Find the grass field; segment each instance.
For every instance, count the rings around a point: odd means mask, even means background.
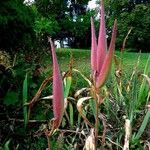
[[[143,78],[141,75],[143,72],[146,63],[150,53],[141,53],[143,54],[125,52],[123,58],[123,74],[121,77],[122,85],[118,84],[118,83],[114,75],[114,64],[112,68],[112,72],[107,81],[106,85],[103,90],[107,91],[102,91],[104,95],[105,100],[101,108],[101,112],[106,116],[108,124],[110,124],[113,128],[108,127],[107,132],[106,139],[109,143],[109,138],[116,142],[120,145],[123,145],[124,137],[124,120],[123,115],[130,116],[130,112],[135,112],[133,113],[134,117],[132,121],[133,125],[133,132],[137,133],[139,129],[139,125],[135,124],[141,124],[143,120],[144,116],[143,112],[144,106],[147,100],[144,98],[144,104],[140,105],[139,109],[132,107],[137,101],[138,92],[140,87],[140,84]],[[52,75],[52,60],[49,53],[44,53],[40,55],[40,59],[36,61],[30,62],[22,61],[24,57],[19,57],[16,67],[13,68],[14,73],[11,80],[6,80],[4,83],[10,82],[15,88],[11,88],[7,93],[10,93],[2,100],[4,101],[0,107],[3,108],[1,114],[3,114],[6,109],[9,118],[17,118],[18,120],[23,118],[22,111],[22,102],[20,97],[22,97],[22,82],[24,79],[25,73],[28,72],[28,91],[29,89],[28,98],[28,102],[32,99],[38,90],[40,86],[43,81],[47,76]],[[69,93],[69,97],[73,97],[75,101],[70,100],[67,109],[70,118],[68,122],[64,115],[64,120],[60,129],[64,129],[69,131],[73,131],[73,133],[68,133],[63,136],[64,142],[63,146],[70,150],[68,143],[68,141],[74,139],[72,146],[75,142],[80,143],[82,148],[84,144],[84,140],[81,143],[80,136],[76,135],[76,129],[85,130],[88,136],[89,129],[82,119],[80,120],[78,112],[76,106],[78,98],[74,97],[75,92],[85,87],[90,87],[84,79],[77,73],[73,73],[72,84]],[[35,130],[39,131],[40,127],[40,122],[32,125],[32,129],[26,130],[27,134],[24,134],[23,121],[21,124],[16,122],[10,122],[9,120],[5,120],[5,122],[0,122],[0,133],[3,129],[2,136],[6,141],[13,138],[12,137],[10,126],[14,126],[13,141],[19,141],[19,146],[25,149],[26,145],[33,147],[33,145],[36,147],[41,147],[41,149],[46,149],[47,143],[46,139],[42,136],[33,138],[28,135],[35,135]],[[72,66],[82,72],[87,78],[90,78],[90,50],[74,49],[57,49],[56,52],[61,71],[64,72],[68,71],[69,67],[70,55],[72,54],[74,62]],[[51,104],[48,99],[47,101],[39,101],[34,107],[31,113],[31,120],[33,119],[38,121],[41,120],[47,120],[53,117]],[[139,56],[140,54],[140,62],[136,73],[138,73],[132,81],[131,79],[131,85],[130,87],[131,91],[127,93],[127,90],[133,69],[137,62]],[[42,92],[41,97],[49,96],[52,92],[52,82],[49,83]],[[87,109],[86,113],[88,113],[88,117],[94,124],[93,114],[93,110],[89,103],[84,103]],[[57,134],[61,134],[59,130],[52,138],[52,143],[56,145],[57,143]],[[102,131],[103,127],[101,123],[99,135],[102,135]],[[119,59],[120,56],[120,52],[116,51],[115,54]],[[40,67],[39,73],[36,68],[37,63]],[[84,94],[91,95],[87,92],[79,96],[84,97]],[[118,92],[118,90],[121,86],[122,93]],[[149,136],[145,136],[145,140],[149,138]],[[149,131],[149,127],[147,127],[146,131]],[[132,146],[136,145],[133,142]],[[7,79],[10,79],[9,75]],[[137,149],[136,147],[131,149]],[[19,140],[24,139],[26,140]]]
[[[67,48],[69,49],[58,49],[56,50],[57,54],[57,56],[62,73],[63,72],[67,71],[69,68],[70,55],[74,56],[73,57],[73,68],[77,69],[82,72],[85,76],[89,78],[91,69],[90,68],[90,50],[75,49],[71,49]],[[144,71],[144,68],[149,55],[149,53],[141,53],[126,52],[125,50],[123,57],[123,73],[128,74],[126,75],[130,77],[130,76],[132,73],[133,69],[137,63],[138,58],[140,55],[140,62],[138,68],[138,69],[140,73]],[[75,74],[73,78],[74,78],[74,86],[75,88],[79,88],[85,86],[86,86],[86,84],[78,74]],[[51,66],[52,64],[52,62],[50,63],[50,58],[49,53],[46,58],[45,60],[44,58],[44,65],[46,59],[46,64]],[[115,51],[115,54],[119,60],[120,57],[120,53],[121,54],[119,51]],[[114,71],[114,65],[112,67],[112,74]],[[47,70],[49,70],[49,68],[48,66]],[[114,64],[114,60],[113,63]]]
[[[75,49],[57,49],[57,55],[59,63],[63,72],[64,71],[68,68],[66,68],[69,63],[70,55],[71,54],[73,55],[74,63],[74,67],[78,69],[84,73],[86,74],[90,73],[90,52],[89,50]],[[149,53],[140,53],[142,54],[130,52],[125,52],[124,55],[123,60],[124,58],[124,62],[123,62],[125,69],[129,69],[133,67],[137,62],[137,60],[140,54],[141,59],[140,60],[139,69],[141,69],[142,70],[146,62],[149,55]],[[118,51],[116,51],[115,54],[116,55],[119,57],[120,57],[120,52]]]
[[[130,118],[130,115],[134,115],[135,118],[137,114],[135,114],[135,111],[139,109],[133,106],[138,104],[136,104],[137,102],[140,107],[139,111],[143,108],[138,101],[137,96],[138,96],[140,86],[143,78],[141,75],[144,71],[145,66],[148,58],[150,54],[148,53],[137,53],[125,52],[123,56],[123,60],[122,75],[120,78],[122,83],[121,86],[122,92],[120,96],[117,91],[117,87],[119,87],[119,84],[116,84],[116,78],[114,75],[114,65],[112,67],[112,71],[110,76],[106,83],[106,88],[107,86],[108,90],[112,95],[112,102],[114,99],[114,103],[117,107],[116,111],[113,107],[113,112],[112,109],[112,104],[108,102],[111,98],[106,98],[104,104],[104,108],[101,107],[105,113],[107,117],[107,121],[114,125],[116,124],[117,129],[119,126],[120,130],[118,131],[118,135],[114,132],[113,134],[118,138],[119,135],[121,138],[123,134],[121,127],[124,127],[124,119],[122,119],[123,114],[125,114]],[[70,56],[71,53],[73,55],[74,63],[74,68],[75,68],[82,72],[85,76],[90,77],[90,50],[72,49],[58,49],[57,51],[57,55],[60,66],[62,71],[67,71],[69,62]],[[71,90],[70,96],[75,91],[80,89],[84,87],[88,87],[88,84],[81,78],[79,74],[74,73],[73,76],[73,82],[71,86]],[[136,134],[139,128],[134,125],[133,126],[133,130]],[[119,60],[120,55],[120,51],[116,51],[115,54]],[[136,65],[137,69],[135,73],[136,75],[133,77],[132,74]],[[127,88],[130,82],[131,80],[130,88],[131,92],[127,92]],[[141,114],[138,121],[141,124],[144,114],[142,117]],[[130,119],[130,120],[133,124],[135,123],[136,124],[137,119],[133,120],[135,119]],[[118,112],[118,110],[122,111],[122,112],[121,116]],[[138,67],[137,62],[140,55],[139,63]],[[120,139],[119,144],[122,142]],[[105,110],[109,110],[106,113]],[[113,123],[113,117],[115,118]],[[144,103],[146,100],[145,98]],[[133,78],[131,79],[132,76]],[[74,110],[75,112],[75,107]],[[148,131],[148,126],[147,129]],[[132,148],[135,149],[137,148]],[[113,63],[114,64],[114,60]]]

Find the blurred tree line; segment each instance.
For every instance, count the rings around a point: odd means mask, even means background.
[[[33,28],[35,18],[32,9],[28,6],[24,5],[24,0],[1,0],[0,3],[0,49],[3,49],[11,51],[14,50],[18,50],[21,48],[25,48],[32,45],[31,43],[33,42],[35,38],[35,34]]]
[[[115,45],[119,48],[120,46],[121,48],[122,42],[128,31],[132,28],[132,30],[127,41],[126,47],[129,48],[133,49],[137,51],[148,52],[150,52],[149,43],[150,45],[150,0],[105,0],[106,13],[107,17],[107,26],[110,30],[110,28],[113,24],[114,19],[117,19],[118,23],[117,38],[117,45]]]
[[[4,49],[9,51],[26,50],[28,51],[40,46],[46,46],[47,40],[47,36],[51,36],[52,38],[60,41],[60,44],[67,37],[68,42],[70,47],[77,48],[90,48],[90,16],[96,16],[98,11],[97,10],[87,10],[88,0],[36,0],[30,5],[24,2],[24,0],[2,0],[0,3],[0,49]],[[114,19],[117,18],[118,22],[117,48],[121,48],[122,42],[128,31],[131,27],[133,28],[127,43],[127,47],[132,49],[145,51],[149,52],[150,36],[150,0],[105,0],[106,14],[107,21],[106,21],[108,29],[107,32],[109,38],[111,33],[111,28],[113,24]],[[95,19],[97,29],[98,31],[98,19]]]
[[[37,18],[35,22],[35,27],[36,33],[38,33],[40,38],[42,34],[45,38],[46,36],[44,35],[49,35],[58,40],[59,40],[61,44],[66,37],[67,37],[69,46],[74,47],[82,48],[85,47],[90,46],[86,39],[88,32],[86,31],[90,31],[90,17],[92,12],[91,11],[87,11],[88,0],[55,0],[51,1],[47,0],[35,0],[35,6],[38,13]]]

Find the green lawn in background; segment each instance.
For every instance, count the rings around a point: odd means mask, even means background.
[[[74,62],[74,66],[75,68],[80,70],[81,71],[85,74],[88,75],[89,72],[90,74],[90,50],[74,49],[57,49],[57,55],[59,63],[63,72],[64,71],[67,69],[67,65],[69,64],[70,54],[74,55],[73,56]],[[139,69],[142,70],[143,70],[149,55],[150,55],[149,53],[141,53],[125,52],[123,58],[124,59],[123,64],[125,70],[127,70],[134,67],[137,62],[137,61],[139,54],[141,58],[140,59]],[[115,51],[115,56],[116,54],[119,58],[120,57],[120,53],[119,51]]]
[[[57,49],[56,51],[59,64],[62,72],[67,71],[69,67],[70,55],[72,54],[74,62],[72,66],[82,72],[85,76],[89,78],[90,76],[90,50],[76,49],[71,49],[67,48],[69,49]],[[140,74],[143,73],[145,65],[149,55],[149,53],[141,53],[126,52],[125,50],[123,57],[123,72],[127,78],[131,78],[130,77],[132,73],[133,69],[137,63],[137,61],[140,54],[140,62],[138,68],[138,70]],[[81,78],[79,74],[73,74],[74,88],[76,89],[81,88],[85,86],[86,88],[87,84],[87,83]],[[50,56],[49,57],[49,53],[44,60],[44,65],[46,61],[47,66],[51,65],[49,66],[51,67],[47,67],[47,71],[49,71],[49,68],[52,68],[52,64]],[[115,51],[115,56],[116,54],[118,58],[120,57],[120,53],[119,51]],[[112,71],[113,73],[114,71],[114,66],[113,64]]]
[[[36,93],[40,86],[43,80],[50,75],[52,75],[52,59],[50,55],[50,51],[47,53],[42,53],[38,62],[34,61],[31,63],[27,63],[21,60],[22,57],[17,56],[19,65],[14,68],[14,73],[16,73],[16,77],[15,75],[12,82],[10,79],[12,85],[14,84],[16,85],[15,90],[11,89],[8,96],[4,100],[4,104],[12,106],[11,110],[12,112],[12,116],[8,109],[7,113],[10,114],[10,118],[13,118],[15,114],[19,113],[15,118],[21,114],[16,111],[20,110],[20,104],[16,107],[15,103],[20,103],[20,97],[22,86],[21,82],[24,78],[25,72],[28,72],[29,98],[30,101]],[[125,111],[126,110],[125,106],[130,107],[130,100],[136,100],[137,95],[132,93],[132,91],[126,95],[126,93],[123,93],[123,99],[127,100],[126,104],[118,94],[115,95],[114,83],[115,83],[113,79],[114,75],[114,65],[113,65],[111,74],[108,79],[106,84],[107,86],[107,90],[110,91],[115,103],[112,102],[108,100],[108,105],[106,101],[105,105],[106,109],[104,111],[108,111],[106,114],[108,123],[111,121],[114,126],[110,135],[110,138],[112,133],[116,132],[116,125],[118,131],[117,136],[118,134],[121,138],[124,133],[122,131],[124,124],[124,120],[121,113],[126,114]],[[83,73],[88,79],[90,76],[90,50],[74,49],[57,49],[56,52],[61,71],[67,71],[69,68],[70,55],[72,54],[74,60],[73,67],[77,69]],[[125,84],[125,89],[126,91],[127,84],[131,77],[133,69],[137,62],[139,55],[141,57],[137,72],[139,72],[138,75],[142,74],[144,70],[146,63],[150,53],[141,53],[143,54],[127,52],[125,51],[123,58],[124,59],[123,66],[123,71],[122,75],[123,79],[120,81],[126,81],[121,83],[124,87]],[[40,103],[36,105],[32,111],[31,118],[39,120],[45,120],[53,117],[51,111],[47,111],[50,109],[49,104],[49,100],[47,101],[40,101]],[[80,89],[88,86],[87,82],[77,73],[73,73],[73,76],[71,88],[69,96],[73,96],[76,91]],[[19,146],[27,145],[37,147],[43,147],[46,143],[44,136],[32,139],[32,137],[28,137],[28,141],[20,141]],[[17,141],[20,136],[26,139],[29,134],[24,134],[24,130],[21,130],[23,126],[16,124],[15,129],[14,135],[17,135],[17,137],[13,139]],[[52,94],[52,80],[42,92],[41,97],[44,97]],[[2,129],[6,130],[2,136],[7,139],[11,137],[11,132],[7,128],[11,125],[7,123],[5,127],[1,124]],[[39,63],[41,73],[37,74],[40,76],[33,76],[33,73],[38,63]],[[141,117],[135,122],[141,123],[143,119],[143,113],[140,112],[136,114]],[[73,101],[73,112],[76,117],[76,112],[77,112],[75,103]],[[35,129],[37,132],[37,126],[33,126],[33,131],[30,131],[30,135],[35,134]],[[120,56],[120,52],[115,50],[115,54],[119,58]],[[138,131],[137,125],[133,126],[133,131]],[[115,107],[111,112],[112,107],[112,103]],[[56,143],[55,135],[54,137],[54,143]],[[139,82],[143,80],[137,80],[140,87]],[[139,109],[143,111],[143,106]],[[77,127],[74,123],[75,129]],[[14,98],[14,104],[12,101]],[[22,109],[22,101],[21,103],[21,107]],[[124,111],[120,111],[121,108]],[[118,126],[122,128],[120,130]],[[65,126],[68,125],[66,122]],[[136,115],[135,118],[138,118]],[[43,114],[44,108],[45,110]],[[7,135],[7,137],[4,136]],[[21,84],[21,89],[20,87]],[[135,88],[138,89],[140,88]],[[112,120],[113,117],[113,122]],[[142,75],[141,78],[142,79]]]

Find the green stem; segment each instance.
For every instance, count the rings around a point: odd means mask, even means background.
[[[98,117],[99,111],[99,94],[96,100],[96,113],[95,126],[95,145],[97,145],[98,135],[98,129],[99,117],[98,119],[99,115]]]

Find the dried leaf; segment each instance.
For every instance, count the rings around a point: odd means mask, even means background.
[[[87,137],[84,148],[82,149],[85,150],[96,150],[95,143],[94,129],[92,127],[90,135]]]
[[[77,103],[77,108],[80,114],[87,124],[92,128],[93,128],[93,126],[86,117],[83,112],[82,107],[83,102],[88,100],[92,98],[90,97],[82,97],[84,98],[80,98]]]

